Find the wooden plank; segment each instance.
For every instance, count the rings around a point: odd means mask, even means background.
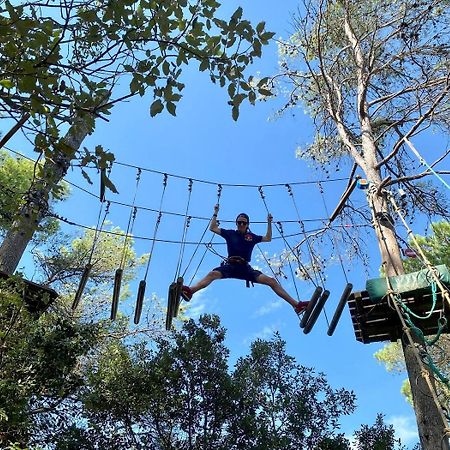
[[[30,313],[38,314],[38,315],[46,311],[49,306],[53,303],[58,296],[57,292],[52,289],[22,278],[21,280],[24,284],[23,297],[24,302],[27,308]],[[5,280],[12,279],[10,275],[0,270],[0,278]]]
[[[394,341],[400,338],[402,333],[402,325],[395,309],[386,298],[376,303],[370,300],[367,291],[353,292],[349,299],[348,304],[356,339],[360,342],[367,343],[392,340],[390,341]],[[413,323],[426,335],[433,335],[437,333],[438,327],[438,320],[443,313],[450,324],[450,311],[443,311],[442,296],[437,294],[436,306],[429,318],[423,319],[418,319],[411,316]],[[432,296],[429,292],[423,291],[415,291],[407,293],[402,300],[407,307],[416,314],[422,316],[426,316],[432,308]]]

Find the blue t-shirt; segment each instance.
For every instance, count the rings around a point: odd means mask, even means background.
[[[228,256],[239,256],[243,258],[248,262],[250,262],[252,253],[254,246],[262,241],[262,236],[253,233],[248,231],[244,234],[239,233],[237,230],[221,229],[220,235],[226,240],[227,246]]]

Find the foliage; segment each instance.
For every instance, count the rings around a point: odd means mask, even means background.
[[[338,170],[341,162],[351,158],[371,182],[376,184],[388,177],[385,187],[398,185],[405,191],[407,198],[406,212],[412,216],[419,210],[431,215],[438,214],[447,217],[448,209],[447,200],[437,187],[423,180],[432,172],[423,169],[412,149],[410,140],[430,129],[447,133],[449,128],[448,76],[449,72],[449,36],[446,31],[450,13],[439,0],[420,2],[413,0],[385,1],[381,0],[304,1],[294,18],[295,31],[287,40],[279,42],[280,73],[273,79],[273,88],[286,95],[288,99],[283,111],[302,106],[314,121],[316,132],[313,143],[297,151],[299,155],[322,167],[334,164]],[[440,164],[449,153],[443,151],[432,155],[437,160],[430,163],[438,173]]]
[[[435,222],[430,225],[431,230],[431,234],[427,236],[413,235],[423,253],[433,266],[443,264],[450,268],[450,222],[444,221],[439,222]],[[405,261],[404,266],[406,272],[412,272],[424,269],[421,256],[419,254],[419,257],[415,259],[411,258]],[[411,237],[408,242],[411,248],[415,249],[417,247]]]
[[[250,422],[255,430],[235,448],[276,449],[319,448],[327,441],[340,441],[341,437],[334,435],[339,427],[338,418],[354,411],[355,394],[344,389],[333,390],[328,384],[323,374],[315,374],[313,370],[297,364],[294,358],[287,355],[285,349],[285,342],[276,334],[272,341],[257,340],[252,344],[249,356],[240,359],[237,363],[234,378],[240,387],[240,398],[245,407],[245,415],[234,420],[233,428],[236,438],[240,435],[239,428]]]
[[[355,450],[405,450],[405,447],[401,445],[400,439],[395,439],[393,426],[389,424],[389,426],[384,423],[383,415],[378,414],[376,418],[375,423],[373,426],[364,425],[354,433],[356,443]]]
[[[52,443],[59,448],[76,448],[82,442],[96,443],[82,448],[98,448],[107,449],[144,448],[241,449],[338,448],[347,449],[348,442],[338,433],[340,415],[352,413],[354,406],[354,394],[343,389],[333,390],[327,383],[325,377],[299,365],[285,353],[285,344],[278,335],[270,341],[258,341],[253,344],[249,355],[239,360],[234,371],[228,370],[228,349],[224,346],[225,332],[216,316],[202,316],[198,324],[191,320],[169,341],[160,338],[153,349],[142,343],[129,347],[113,340],[90,362],[86,384],[81,397],[82,407],[70,414],[67,409],[65,419],[34,442]]]
[[[27,442],[27,438],[34,416],[40,407],[49,408],[72,394],[79,386],[81,381],[77,366],[79,357],[87,354],[97,341],[100,325],[96,324],[80,324],[67,317],[63,317],[58,314],[45,314],[37,318],[29,313],[24,306],[21,294],[22,290],[10,280],[2,282],[0,288],[0,345],[0,403],[2,404],[4,420],[0,421],[0,443],[7,443],[10,438],[23,444]]]
[[[6,151],[0,150],[0,228],[3,233],[10,228],[20,205],[24,203],[33,179],[39,172],[39,164],[35,165],[33,161],[23,158],[15,158],[9,155]],[[41,241],[46,239],[57,231],[59,226],[57,221],[53,218],[47,216],[39,226],[38,234],[35,238],[36,241]],[[67,198],[69,192],[67,184],[63,182],[54,187],[50,203],[51,207],[58,202]]]
[[[0,24],[3,31],[0,35],[0,94],[4,110],[9,116],[18,118],[27,112],[32,113],[30,126],[34,129],[36,150],[49,156],[56,150],[73,159],[75,150],[60,140],[60,130],[68,130],[62,124],[83,123],[91,133],[98,118],[106,118],[114,104],[135,95],[143,96],[150,89],[154,98],[149,110],[152,117],[166,109],[172,115],[176,115],[176,107],[185,86],[182,76],[186,66],[196,62],[199,70],[208,74],[212,82],[228,89],[234,120],[238,117],[240,104],[246,99],[253,103],[262,85],[254,87],[244,78],[245,68],[261,55],[262,48],[274,34],[265,30],[263,21],[254,27],[243,16],[243,8],[238,8],[228,20],[220,19],[219,4],[216,0],[187,1],[151,1],[133,0],[121,2],[79,0],[75,2],[45,2],[19,3],[6,0],[0,5]],[[93,151],[84,148],[84,154],[79,154],[82,165],[93,163],[103,169],[110,164],[112,157],[99,146]],[[123,81],[129,81],[126,91]],[[116,90],[120,97],[112,98]]]
[[[47,241],[47,245],[43,248],[33,250],[33,255],[43,282],[51,285],[57,290],[61,297],[71,303],[79,284],[84,270],[88,263],[92,266],[84,292],[82,306],[84,319],[103,316],[111,301],[112,288],[115,272],[120,266],[123,270],[121,289],[121,299],[125,300],[130,297],[129,282],[136,278],[139,269],[148,260],[148,255],[137,256],[134,249],[134,240],[118,227],[114,227],[109,221],[103,225],[102,231],[88,230],[74,239],[72,237],[61,234],[57,234]]]

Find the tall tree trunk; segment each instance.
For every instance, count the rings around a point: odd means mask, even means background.
[[[423,450],[449,450],[448,438],[445,437],[447,422],[438,403],[434,385],[430,381],[432,377],[429,369],[425,364],[423,369],[415,353],[425,351],[425,344],[411,331],[407,333],[402,333],[402,345],[408,376],[410,382],[420,442]],[[405,274],[395,233],[395,227],[387,206],[387,199],[380,193],[374,191],[369,194],[369,202],[373,208],[374,224],[382,259],[382,264],[387,276],[395,276]],[[408,334],[412,339],[408,339]]]
[[[62,145],[57,146],[51,159],[46,158],[42,170],[42,176],[36,179],[27,194],[26,202],[20,209],[11,227],[8,231],[0,247],[0,270],[10,274],[14,273],[26,248],[48,211],[48,203],[52,189],[63,179],[69,168],[71,162],[84,139],[92,131],[87,121],[79,117],[69,129],[62,141]]]

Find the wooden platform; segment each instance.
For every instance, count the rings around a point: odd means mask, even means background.
[[[22,279],[24,286],[22,295],[26,306],[29,312],[38,315],[44,312],[54,301],[58,296],[57,292],[52,289],[24,279]],[[0,279],[5,280],[12,279],[9,275],[4,272],[0,271]]]
[[[389,304],[386,298],[378,302],[371,301],[366,290],[361,292],[353,292],[348,300],[348,304],[355,334],[356,340],[363,343],[369,343],[383,341],[395,341],[402,337],[402,330],[401,323],[394,306]],[[424,316],[430,311],[432,304],[432,295],[421,290],[419,291],[412,291],[402,295],[402,299],[406,306],[416,314]],[[411,317],[415,325],[423,331],[424,335],[435,335],[438,329],[438,320],[442,311],[442,296],[438,293],[436,307],[433,313],[429,319],[418,319]],[[446,312],[445,316],[450,327],[450,308],[446,307]],[[448,326],[445,332],[449,332]]]

